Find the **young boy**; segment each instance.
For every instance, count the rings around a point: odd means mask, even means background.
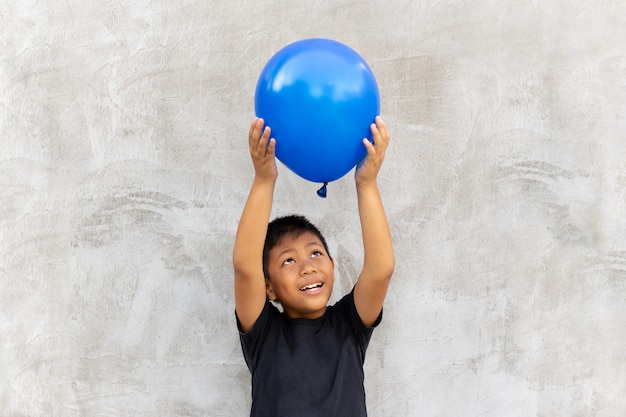
[[[389,132],[381,118],[377,117],[371,127],[374,143],[363,140],[368,155],[356,170],[355,178],[364,251],[363,268],[353,289],[333,306],[327,306],[334,284],[334,261],[319,230],[302,216],[288,216],[269,221],[277,172],[275,160],[275,139],[270,139],[271,130],[262,119],[255,119],[249,131],[249,147],[255,175],[238,227],[233,254],[236,314],[243,353],[252,377],[252,416],[274,417],[341,416],[366,416],[365,396],[363,384],[363,365],[365,354],[373,329],[381,320],[383,303],[394,267],[394,257],[390,232],[376,181],[389,139]],[[281,302],[283,313],[271,304],[269,300]]]

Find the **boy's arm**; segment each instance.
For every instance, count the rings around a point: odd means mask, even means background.
[[[270,138],[270,127],[263,128],[265,122],[257,117],[252,124],[249,134],[249,145],[251,157],[255,170],[255,176],[238,227],[233,252],[234,281],[235,293],[235,307],[241,328],[244,332],[250,330],[259,316],[264,306],[266,298],[266,290],[263,269],[263,248],[272,206],[274,188],[277,176],[277,170],[275,160],[275,140]]]
[[[374,142],[373,146],[369,141],[363,140],[368,153],[364,162],[357,169],[355,177],[357,190],[358,205],[364,249],[364,262],[363,269],[355,285],[354,294],[355,305],[361,319],[366,326],[372,326],[380,314],[394,267],[394,255],[389,227],[376,181],[377,175],[384,158],[384,154],[389,141],[389,133],[386,126],[380,117],[376,117],[376,123],[371,126]]]

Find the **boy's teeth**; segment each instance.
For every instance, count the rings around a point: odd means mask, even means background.
[[[301,288],[301,291],[305,291],[311,289],[321,286],[321,284],[319,283],[315,284],[314,284],[306,286]]]

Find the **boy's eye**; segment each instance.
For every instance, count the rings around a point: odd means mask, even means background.
[[[286,259],[283,263],[283,265],[288,265],[293,263],[296,261],[292,258],[290,258]]]
[[[321,251],[316,251],[318,250],[314,251],[313,251],[311,255],[312,258],[317,257],[322,255]]]

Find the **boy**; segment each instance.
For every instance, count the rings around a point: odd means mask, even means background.
[[[333,306],[327,306],[334,282],[334,261],[319,230],[303,217],[290,216],[277,219],[268,224],[277,174],[275,159],[275,139],[270,139],[271,130],[262,119],[255,118],[249,132],[249,147],[255,175],[238,227],[233,253],[236,315],[244,357],[252,375],[252,416],[275,417],[340,416],[366,416],[365,397],[363,383],[363,360],[373,329],[381,320],[383,303],[394,267],[394,257],[390,233],[376,180],[389,140],[389,132],[381,118],[377,117],[371,127],[374,143],[362,139],[368,155],[356,170],[355,178],[364,251],[363,268],[352,291]],[[269,300],[281,302],[283,313],[271,304]]]

